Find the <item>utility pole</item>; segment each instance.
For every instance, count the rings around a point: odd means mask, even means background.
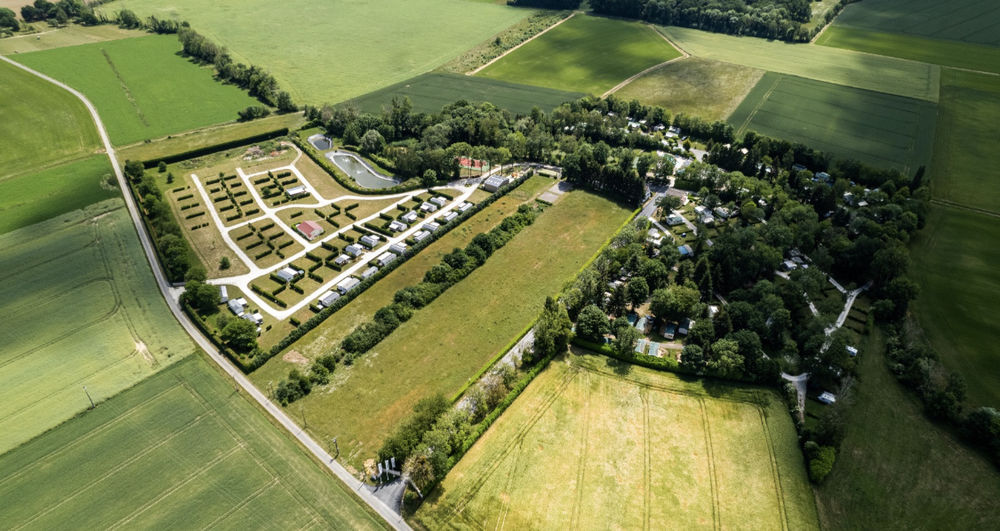
[[[86,387],[87,386],[83,386],[83,390],[84,390],[87,397],[90,402],[91,406],[90,409],[94,409],[96,407],[92,398],[89,394],[89,392]]]
[[[332,441],[334,445],[336,454],[334,458],[336,458],[335,459],[339,457],[339,450],[338,437],[333,437]]]
[[[307,429],[307,423],[306,418],[304,414],[304,409],[300,401],[300,414],[302,418],[303,425],[303,429]]]

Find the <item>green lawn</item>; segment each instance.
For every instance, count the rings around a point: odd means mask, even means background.
[[[680,53],[651,28],[643,23],[578,15],[518,49],[481,71],[476,75],[513,82],[600,95],[631,76],[649,67],[680,56]]]
[[[444,73],[428,73],[345,102],[346,105],[353,105],[365,112],[380,114],[384,106],[390,106],[393,98],[401,96],[410,98],[414,111],[430,113],[440,112],[443,107],[462,99],[475,102],[486,101],[514,113],[527,114],[536,106],[547,112],[561,104],[582,97],[581,93],[520,84],[464,75]]]
[[[193,344],[169,312],[155,284],[133,226],[121,199],[112,199],[33,225],[0,236],[0,323],[0,344],[5,345],[0,353],[0,385],[4,398],[0,403],[0,452],[6,451],[73,416],[90,405],[82,389],[85,385],[95,401],[105,400],[192,352]]]
[[[847,50],[806,44],[793,44],[752,37],[741,37],[677,27],[669,27],[661,29],[676,45],[696,57],[711,59],[842,85],[924,100],[937,101],[941,67]]]
[[[0,512],[0,527],[7,529],[105,529],[123,526],[127,528],[324,529],[387,529],[341,482],[327,473],[285,432],[277,427],[200,356],[193,356],[0,458],[0,499],[4,499],[4,510]]]
[[[928,161],[933,143],[936,107],[933,103],[768,72],[729,118],[739,135],[750,129],[768,136],[795,141],[837,156],[856,159],[872,165],[898,169],[905,174],[911,174]]]
[[[926,38],[895,33],[887,33],[845,26],[834,25],[830,27],[817,39],[816,44],[942,65],[992,72],[1000,72],[1000,47]]]
[[[155,138],[212,124],[236,120],[238,111],[257,102],[234,85],[225,85],[215,81],[212,67],[200,67],[177,54],[181,46],[175,35],[152,35],[141,37],[101,42],[18,55],[18,60],[83,92],[98,109],[114,144],[122,144]]]
[[[939,106],[938,133],[934,149],[931,185],[934,197],[974,207],[1000,212],[1000,153],[996,148],[996,127],[1000,120],[1000,77],[982,75],[946,69],[942,77],[942,98]]]
[[[852,402],[846,417],[846,437],[840,449],[835,466],[823,485],[815,488],[821,521],[825,529],[996,529],[1000,522],[1000,474],[991,463],[956,440],[953,435],[927,420],[914,396],[902,388],[887,369],[881,334],[874,334],[864,345],[859,365],[860,377],[855,381]]]
[[[106,184],[109,178],[114,178],[107,155],[94,155],[88,158],[31,174],[0,180],[0,234],[46,220],[61,214],[84,207],[92,203],[118,195],[118,190]]]
[[[913,308],[923,330],[947,367],[960,373],[967,382],[970,401],[977,405],[1000,406],[1000,367],[995,346],[1000,329],[996,319],[996,297],[1000,290],[1000,249],[996,244],[1000,239],[1000,222],[997,218],[949,206],[933,205],[926,227],[918,234],[913,243],[913,278],[921,285],[921,292]]]
[[[82,102],[68,92],[54,85],[5,62],[0,63],[0,139],[5,147],[0,150],[0,183],[10,177],[39,171],[43,167],[72,159],[82,158],[99,148],[99,138],[90,116]]]
[[[661,106],[676,114],[684,113],[713,121],[726,119],[736,108],[765,73],[761,70],[707,59],[692,57],[666,65],[638,78],[618,91],[615,96],[627,100],[637,99],[644,104]]]
[[[314,104],[335,103],[364,94],[432,70],[532,14],[534,10],[509,7],[502,3],[465,0],[380,0],[376,2],[301,2],[290,5],[264,0],[223,0],[207,3],[201,0],[120,0],[101,6],[98,11],[112,13],[123,8],[133,9],[138,15],[189,21],[194,28],[227,48],[237,61],[263,66],[270,71],[297,102]]]
[[[817,514],[791,420],[779,397],[770,391],[715,385],[707,390],[703,382],[682,380],[675,375],[622,364],[600,356],[575,354],[553,361],[469,451],[419,509],[413,520],[423,528],[478,529],[484,528],[609,529],[818,529]]]
[[[474,272],[417,313],[350,368],[339,367],[329,388],[316,390],[301,401],[309,428],[320,438],[339,437],[343,459],[353,467],[373,456],[384,438],[398,422],[411,413],[413,405],[422,398],[438,393],[451,396],[538,316],[546,296],[555,294],[582,266],[618,228],[631,213],[605,199],[582,191],[570,192]]]
[[[848,6],[835,21],[835,26],[848,26],[878,31],[908,34],[936,39],[942,39],[990,45],[1000,45],[1000,9],[994,0],[949,0],[943,2],[939,0],[866,0]]]

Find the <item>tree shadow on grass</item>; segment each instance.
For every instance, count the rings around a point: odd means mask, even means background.
[[[610,357],[605,357],[607,367],[611,368],[615,375],[626,376],[631,373],[633,365]]]

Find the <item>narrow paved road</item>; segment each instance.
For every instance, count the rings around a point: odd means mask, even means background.
[[[367,504],[387,522],[396,529],[411,529],[402,518],[377,498],[328,454],[320,445],[305,432],[280,408],[267,399],[239,370],[232,366],[198,330],[181,309],[176,299],[171,296],[171,287],[159,266],[151,240],[145,230],[134,200],[128,189],[128,184],[115,156],[115,152],[105,128],[96,109],[83,94],[65,84],[1,55],[0,59],[62,88],[71,93],[83,102],[92,116],[118,181],[124,199],[159,288],[172,313],[191,338],[238,384],[307,449],[339,478],[353,490],[358,497]]]

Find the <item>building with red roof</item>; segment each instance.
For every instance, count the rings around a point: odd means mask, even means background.
[[[324,230],[319,224],[313,221],[305,221],[295,226],[296,230],[302,234],[307,240],[312,240],[322,234]]]

